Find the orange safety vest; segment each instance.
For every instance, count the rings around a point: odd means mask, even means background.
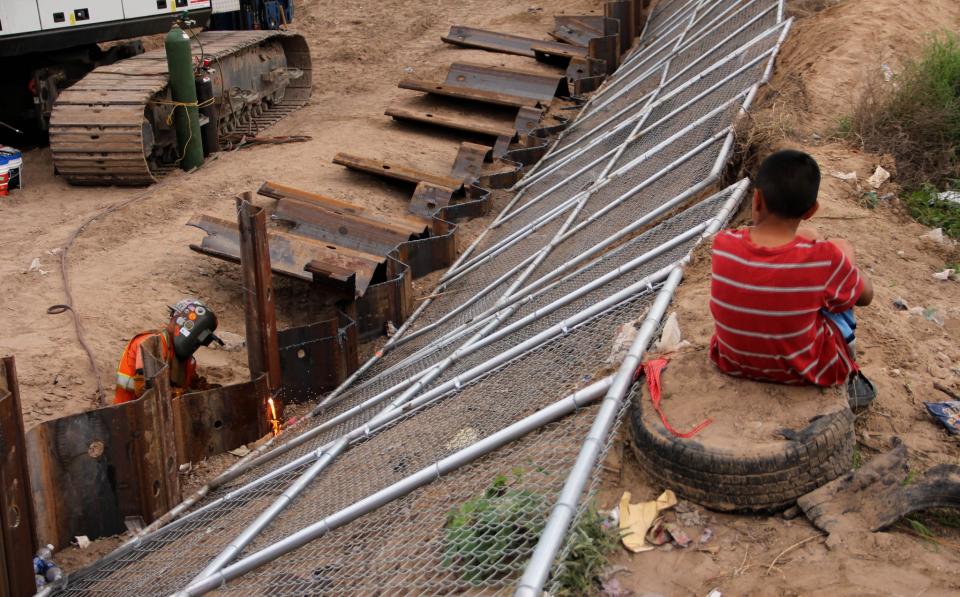
[[[168,371],[173,372],[175,356],[172,345],[168,340],[166,332],[143,332],[136,335],[128,342],[118,364],[114,403],[119,404],[134,400],[142,396],[145,390],[145,384],[142,353],[140,349],[143,342],[152,336],[159,336],[163,358],[169,366]],[[196,361],[192,356],[183,366],[183,383],[178,383],[176,379],[171,378],[171,384],[176,387],[189,388],[194,381],[196,370]]]

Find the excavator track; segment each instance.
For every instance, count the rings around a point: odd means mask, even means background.
[[[153,183],[165,172],[175,167],[177,160],[165,51],[157,49],[92,71],[78,83],[61,92],[54,105],[50,121],[50,143],[56,171],[72,184],[145,186]],[[306,104],[311,94],[311,66],[308,46],[302,35],[281,31],[213,31],[200,33],[193,41],[193,56],[210,64],[220,116],[218,126],[220,133],[238,132],[249,135],[255,134]]]

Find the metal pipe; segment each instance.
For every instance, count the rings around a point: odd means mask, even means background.
[[[599,455],[614,424],[641,358],[650,345],[683,274],[682,265],[676,265],[658,294],[625,358],[621,364],[607,393],[555,505],[552,510],[532,555],[514,593],[515,597],[540,596],[555,557],[561,546],[576,510],[580,495],[587,483]]]
[[[642,358],[656,333],[683,275],[684,267],[689,260],[689,255],[676,265],[661,289],[627,354],[617,371],[588,435],[573,466],[515,591],[515,597],[532,597],[540,595],[554,561],[576,512],[580,497],[590,477],[617,417]],[[748,178],[738,182],[738,187],[706,229],[704,237],[713,235],[725,224],[742,198],[749,183]]]
[[[324,518],[277,542],[246,557],[200,581],[192,583],[176,596],[196,596],[205,594],[242,575],[274,560],[405,495],[497,449],[598,400],[610,386],[611,378],[604,378],[465,448],[456,452],[385,488],[339,511]]]
[[[254,540],[264,528],[278,516],[337,456],[345,450],[348,444],[347,438],[341,438],[312,465],[277,498],[268,508],[259,514],[253,522],[240,532],[234,540],[223,550],[192,580],[190,584],[198,582],[220,571],[225,565],[234,560],[236,556]]]

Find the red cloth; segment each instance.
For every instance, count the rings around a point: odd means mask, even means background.
[[[808,383],[823,386],[845,383],[851,372],[859,370],[847,353],[845,342],[836,327],[819,311],[842,312],[853,307],[863,290],[863,283],[859,271],[834,244],[826,241],[812,241],[798,237],[793,242],[777,247],[761,247],[751,242],[748,229],[721,231],[714,240],[712,264],[711,309],[716,325],[711,344],[711,359],[725,373],[757,380],[784,383]]]
[[[660,417],[663,424],[667,431],[676,437],[687,439],[692,437],[698,433],[712,422],[712,419],[706,419],[687,432],[680,432],[673,428],[668,421],[661,407],[662,386],[661,383],[661,373],[668,363],[668,359],[664,358],[659,358],[647,362],[641,366],[646,375],[651,401],[654,408]]]

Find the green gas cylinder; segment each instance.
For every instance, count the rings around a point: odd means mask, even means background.
[[[179,165],[184,170],[190,170],[201,165],[203,161],[202,137],[198,111],[191,45],[189,36],[175,23],[164,40],[169,74],[169,84],[173,101],[187,106],[178,105],[174,109],[174,118],[176,133],[178,155],[180,159]]]

